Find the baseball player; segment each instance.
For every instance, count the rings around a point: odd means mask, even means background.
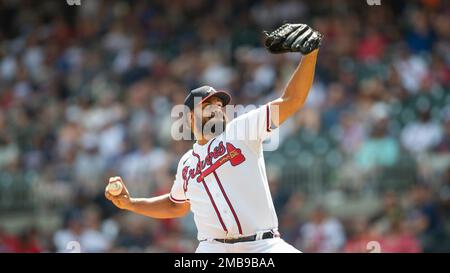
[[[313,81],[318,49],[321,43],[322,35],[305,24],[285,24],[270,33],[265,32],[265,46],[270,53],[300,52],[303,56],[280,98],[229,121],[224,110],[231,98],[228,93],[216,90],[208,85],[192,90],[185,99],[185,104],[189,109],[190,128],[196,139],[192,149],[180,159],[175,179],[170,193],[152,198],[132,198],[125,186],[119,196],[113,196],[105,189],[105,196],[120,208],[153,218],[180,218],[192,210],[198,231],[199,244],[196,253],[209,252],[231,253],[242,252],[263,253],[286,252],[301,252],[280,238],[278,230],[278,221],[268,185],[262,148],[262,142],[270,136],[272,131],[279,126],[303,106]],[[117,182],[124,183],[120,177],[110,177],[109,183]],[[204,130],[207,125],[211,130]]]

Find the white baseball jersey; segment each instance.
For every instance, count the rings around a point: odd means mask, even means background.
[[[173,202],[190,202],[198,232],[198,239],[202,240],[214,238],[232,238],[251,235],[278,227],[278,221],[271,196],[267,179],[263,154],[262,142],[270,136],[271,128],[270,105],[268,104],[235,118],[227,124],[225,132],[211,140],[205,145],[194,144],[192,149],[185,154],[180,160],[175,180],[170,193],[170,197]]]

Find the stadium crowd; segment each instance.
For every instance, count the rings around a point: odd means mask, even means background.
[[[300,58],[298,54],[269,55],[261,45],[261,30],[272,30],[283,21],[308,23],[325,35],[319,58],[314,85],[304,108],[279,130],[281,143],[277,151],[267,152],[268,173],[283,238],[305,252],[371,252],[378,246],[366,245],[371,241],[378,242],[382,252],[429,252],[450,251],[450,8],[444,0],[383,1],[381,6],[369,6],[363,1],[283,1],[263,0],[214,1],[208,0],[82,1],[81,6],[66,6],[64,1],[9,1],[0,1],[0,209],[3,219],[14,212],[57,214],[59,222],[50,227],[28,224],[15,231],[0,222],[0,252],[65,252],[73,250],[67,242],[78,241],[82,252],[193,252],[197,246],[196,233],[192,215],[174,220],[154,220],[120,211],[103,197],[108,176],[122,176],[133,196],[146,197],[169,192],[179,159],[191,146],[193,141],[175,141],[171,136],[171,107],[182,103],[188,90],[206,84],[229,91],[235,103],[260,105],[279,95]],[[374,196],[380,201],[367,213],[334,213],[333,206],[309,191],[295,169],[308,168],[317,161],[322,162],[318,171],[322,181],[321,196],[340,196],[349,201]]]

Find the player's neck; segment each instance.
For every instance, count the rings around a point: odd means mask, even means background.
[[[197,144],[202,145],[200,146],[206,145],[209,141],[211,139],[203,137],[198,139],[197,140]]]

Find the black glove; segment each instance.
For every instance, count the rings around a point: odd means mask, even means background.
[[[265,36],[264,44],[267,50],[272,53],[276,54],[280,53],[293,52],[300,52],[304,55],[308,54],[314,50],[320,47],[323,36],[319,32],[315,31],[307,25],[303,24],[284,24],[273,32],[269,33],[265,31],[264,33],[266,37]]]

